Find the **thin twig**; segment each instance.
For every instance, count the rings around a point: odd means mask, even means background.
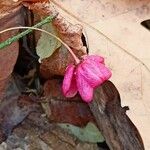
[[[2,48],[3,48],[18,40],[28,34],[32,32],[33,29],[29,28],[25,31],[20,33],[15,36],[13,36],[13,37],[8,39],[5,41],[1,43],[0,44],[0,50],[2,50]],[[49,16],[47,17],[40,22],[33,26],[33,28],[37,28],[42,26],[43,25],[47,23],[49,23],[55,18],[53,16]],[[13,28],[10,28],[10,30],[6,30],[8,29],[0,31],[0,34],[5,32],[8,31],[13,30]],[[20,29],[22,28],[17,28]]]

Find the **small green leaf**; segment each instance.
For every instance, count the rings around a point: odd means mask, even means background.
[[[55,38],[42,32],[40,39],[38,41],[36,48],[37,55],[40,57],[39,60],[40,63],[41,61],[41,60],[48,57],[52,55],[55,50],[61,46],[61,43]],[[42,26],[42,29],[47,31],[57,36],[58,36],[57,33],[56,29],[53,26],[51,22],[50,24],[46,24]]]
[[[70,124],[62,123],[61,123],[57,125],[64,129],[68,131],[69,133],[74,135],[75,136],[80,140],[84,142],[88,142],[93,143],[103,142],[104,140],[103,136],[102,135],[99,130],[93,123],[89,122],[86,126],[87,127],[81,128]]]

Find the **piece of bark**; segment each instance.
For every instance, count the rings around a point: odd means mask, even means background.
[[[115,86],[109,81],[107,81],[95,91],[94,97],[93,101],[89,104],[91,110],[94,116],[98,126],[104,137],[108,145],[111,150],[144,150],[144,147],[143,142],[139,133],[137,129],[126,114],[127,107],[121,107],[121,103],[120,96]]]

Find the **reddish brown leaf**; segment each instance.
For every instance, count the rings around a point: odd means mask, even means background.
[[[49,105],[50,111],[48,110],[44,110],[51,113],[49,114],[47,114],[50,120],[54,122],[64,123],[68,123],[80,126],[82,126],[86,125],[89,121],[93,121],[94,123],[94,118],[90,111],[90,110],[87,104],[81,101],[81,98],[78,96],[75,97],[70,99],[65,98],[62,94],[61,89],[61,80],[50,80],[46,82],[44,86],[44,95],[49,102]]]
[[[4,49],[0,51],[0,76],[1,74],[0,78],[0,82],[1,81],[5,79],[8,78],[8,77],[12,72],[18,56],[19,45],[18,42],[14,42],[16,43],[12,43],[9,47],[3,48]]]
[[[64,96],[63,96],[61,87],[62,81],[61,79],[55,79],[51,80],[47,80],[44,85],[44,97],[48,97],[47,98],[51,97],[55,99],[56,100],[67,101],[71,102],[70,101],[82,102],[80,96],[78,95],[74,96],[76,97],[71,98],[67,98]]]
[[[17,42],[15,42],[10,45],[0,50],[0,101],[2,100],[6,93],[5,93],[8,86],[9,85],[7,85],[10,79],[10,76],[13,71],[14,67],[16,63],[19,51],[19,43]],[[19,5],[19,3],[15,3],[11,0],[6,1],[2,0],[0,3],[0,31],[1,31],[10,27],[16,26],[23,25],[24,21],[23,15],[23,6]],[[18,33],[18,30],[14,30],[12,31],[6,32],[2,34],[0,34],[0,42],[1,42],[9,38]]]
[[[13,26],[18,26],[23,24],[22,15],[22,7],[20,6],[16,6],[10,3],[7,2],[4,6],[4,1],[0,2],[0,8],[1,6],[0,13],[0,31]],[[12,72],[17,59],[19,50],[19,46],[18,42],[15,42],[11,44],[11,45],[4,48],[0,50],[0,82],[8,77]],[[0,34],[0,42],[1,42],[9,38],[18,33],[18,31],[16,30],[12,31],[6,32],[2,34]],[[12,12],[8,12],[7,7],[10,9],[13,7],[11,11]]]
[[[50,120],[54,122],[63,123],[68,123],[73,124],[79,126],[84,126],[90,121],[94,122],[94,118],[91,113],[89,107],[85,103],[79,102],[75,102],[61,101],[51,100],[49,105],[50,107],[51,113],[49,117]]]
[[[49,57],[45,59],[44,58],[40,66],[40,72],[42,77],[46,79],[48,79],[52,77],[54,75],[64,75],[66,67],[67,67],[68,63],[74,63],[74,59],[73,61],[72,57],[65,48],[60,48],[58,49]]]
[[[44,58],[40,66],[40,73],[43,78],[48,79],[52,77],[54,75],[59,75],[63,76],[65,72],[66,68],[68,65],[69,64],[73,63],[74,65],[74,60],[71,54],[70,54],[66,48],[62,47],[58,49],[51,55],[51,56],[45,59]],[[74,50],[74,54],[75,52],[77,56],[83,56],[81,55],[85,54],[80,51],[78,51]]]

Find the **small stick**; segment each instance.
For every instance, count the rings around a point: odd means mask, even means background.
[[[12,37],[13,38],[10,38],[5,41],[1,43],[0,44],[0,50],[2,50],[2,48],[3,48],[18,40],[24,36],[32,32],[34,30],[30,28],[30,29],[25,30],[27,31],[22,32],[17,35]],[[40,22],[33,26],[35,28],[37,28],[47,23],[49,23],[56,17],[53,16],[49,16],[47,17]],[[0,35],[2,32],[4,31],[0,31]]]

